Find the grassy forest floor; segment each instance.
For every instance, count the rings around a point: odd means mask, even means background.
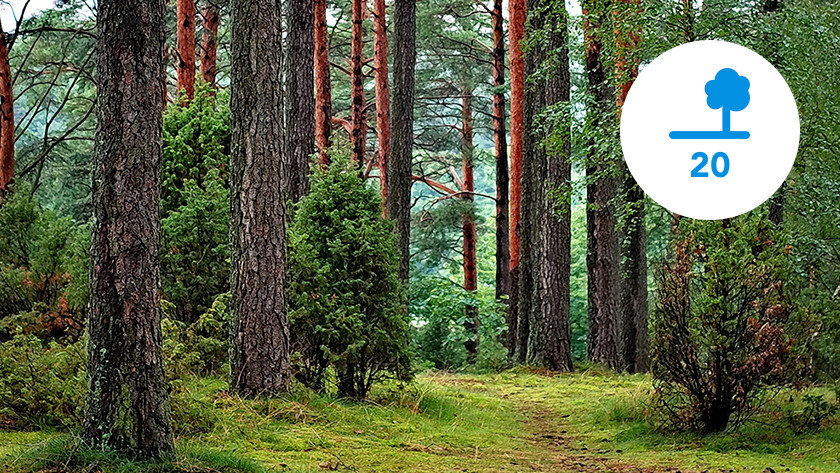
[[[79,449],[70,435],[57,432],[0,432],[0,470],[11,472],[253,472],[315,472],[332,471],[387,472],[625,472],[629,473],[830,472],[840,472],[840,423],[832,422],[817,431],[793,435],[784,415],[797,407],[803,393],[783,393],[765,407],[757,420],[732,433],[708,436],[656,434],[645,419],[645,402],[651,393],[649,377],[617,375],[594,369],[577,374],[546,376],[521,369],[488,376],[426,372],[404,391],[381,389],[366,403],[345,402],[301,392],[284,399],[244,401],[227,395],[225,381],[213,378],[194,379],[174,386],[178,457],[164,464],[138,464]]]

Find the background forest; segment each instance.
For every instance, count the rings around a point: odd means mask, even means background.
[[[833,0],[180,0],[15,0],[2,3],[0,47],[0,465],[9,472],[518,471],[834,472],[840,468],[840,81],[840,2]],[[624,164],[618,130],[621,108],[637,74],[658,55],[682,43],[720,39],[749,47],[778,68],[796,97],[801,123],[799,154],[790,176],[772,199],[746,215],[721,221],[691,220],[671,213],[644,195]]]

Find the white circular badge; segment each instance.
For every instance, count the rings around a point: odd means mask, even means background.
[[[672,212],[690,218],[711,220],[735,217],[756,208],[772,196],[788,176],[796,156],[799,142],[799,117],[794,97],[780,73],[764,58],[747,48],[723,41],[700,41],[679,46],[664,53],[644,68],[630,90],[622,112],[620,130],[623,153],[630,171],[643,190],[654,200]]]

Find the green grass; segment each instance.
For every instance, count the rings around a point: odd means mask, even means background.
[[[374,392],[369,403],[346,402],[300,390],[282,399],[243,400],[227,394],[225,381],[216,378],[192,379],[176,386],[174,398],[178,437],[176,458],[156,464],[134,463],[83,448],[67,433],[30,432],[0,432],[0,471],[19,473],[72,471],[188,473],[199,472],[318,472],[332,470],[370,472],[426,471],[447,472],[603,471],[604,464],[619,471],[636,467],[646,471],[730,471],[761,472],[768,467],[779,473],[786,471],[816,473],[840,471],[840,425],[832,423],[818,431],[793,436],[781,411],[795,409],[801,395],[784,394],[762,412],[759,423],[747,424],[735,433],[706,436],[661,434],[649,426],[647,402],[650,395],[650,379],[645,376],[622,376],[594,369],[570,375],[545,376],[523,369],[491,375],[424,374],[406,389],[384,388]]]

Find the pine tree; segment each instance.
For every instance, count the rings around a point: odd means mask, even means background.
[[[270,117],[282,117],[282,61],[281,0],[232,0],[231,98],[232,148],[231,165],[232,311],[235,318],[232,337],[230,386],[233,391],[249,396],[281,392],[287,389],[291,380],[287,304],[286,193],[283,189],[282,171],[289,168],[283,144],[281,121]]]
[[[167,387],[161,350],[160,263],[160,189],[162,145],[163,67],[165,5],[163,0],[100,0],[98,12],[97,62],[98,72],[96,145],[93,166],[93,191],[94,221],[90,265],[90,307],[88,315],[88,387],[82,436],[92,446],[116,451],[142,459],[157,458],[171,453],[174,449]]]
[[[314,82],[314,57],[315,53],[314,22],[314,0],[289,0],[288,5],[287,30],[287,41],[290,46],[287,50],[285,86],[286,94],[286,161],[289,165],[284,174],[287,180],[284,186],[288,193],[288,198],[294,203],[309,191],[310,156],[314,153],[315,113]]]

